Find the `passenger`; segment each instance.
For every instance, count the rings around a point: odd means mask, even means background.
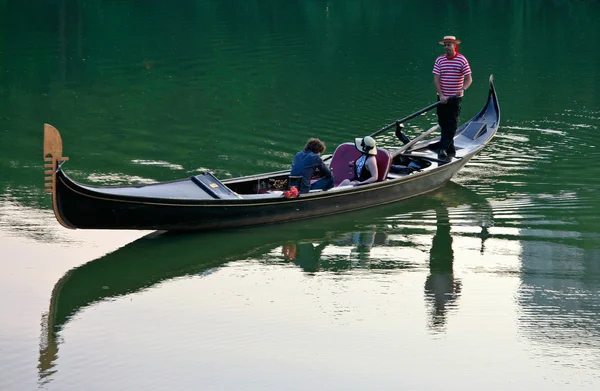
[[[305,146],[303,151],[297,153],[291,168],[290,176],[302,176],[299,191],[300,194],[306,194],[311,190],[320,189],[327,190],[333,187],[334,183],[334,179],[332,173],[324,163],[320,156],[326,149],[325,144],[317,138],[310,138]],[[322,177],[311,185],[311,179],[319,173]]]
[[[377,159],[376,161],[377,150],[375,140],[369,136],[362,138],[355,138],[355,144],[357,149],[363,153],[356,161],[351,163],[354,167],[354,180],[346,179],[341,182],[339,186],[345,186],[349,185],[356,186],[369,184],[377,181],[378,176]]]

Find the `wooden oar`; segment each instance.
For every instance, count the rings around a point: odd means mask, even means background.
[[[396,150],[391,153],[392,157],[395,157],[403,153],[408,150],[414,145],[432,133],[439,128],[439,125],[436,125],[431,128],[417,137],[412,140],[408,143]]]
[[[391,128],[409,120],[430,110],[438,106],[441,102],[437,102],[432,104],[408,116],[398,120],[384,127],[370,135],[373,138]]]

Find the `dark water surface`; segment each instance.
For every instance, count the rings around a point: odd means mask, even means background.
[[[598,130],[600,104],[598,1],[309,1],[102,1],[98,0],[6,1],[0,4],[0,390],[166,390],[389,390],[393,389],[596,390],[600,388],[600,181]],[[426,196],[371,210],[279,226],[190,235],[146,235],[150,232],[68,231],[56,223],[43,188],[42,127],[45,121],[59,128],[63,137],[67,171],[78,181],[94,184],[123,183],[177,179],[208,168],[223,178],[287,168],[308,137],[319,136],[332,151],[335,145],[372,132],[435,101],[431,70],[435,57],[443,51],[436,41],[446,34],[457,34],[474,73],[474,83],[463,101],[463,119],[475,114],[485,102],[488,76],[494,73],[502,112],[502,124],[494,141],[444,188]],[[412,137],[436,122],[430,112],[406,126]],[[379,139],[383,146],[394,143],[391,133]]]

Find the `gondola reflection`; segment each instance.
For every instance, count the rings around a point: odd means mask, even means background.
[[[384,249],[390,254],[402,254],[403,249],[422,248],[423,252],[430,252],[429,275],[426,285],[426,296],[433,298],[432,324],[440,324],[448,308],[454,305],[460,293],[460,282],[452,275],[452,247],[448,209],[462,205],[474,209],[473,216],[478,222],[480,214],[491,214],[491,209],[485,199],[457,184],[450,183],[438,192],[400,204],[370,209],[347,215],[332,216],[295,223],[249,229],[219,231],[214,233],[186,234],[153,233],[109,254],[70,270],[55,284],[47,313],[42,320],[42,337],[38,369],[40,384],[49,381],[56,369],[61,330],[84,309],[101,302],[142,291],[162,282],[179,277],[205,275],[218,271],[229,263],[251,259],[272,264],[294,265],[308,276],[324,273],[335,273],[356,270],[368,273],[372,270],[388,272],[404,269],[427,267],[422,263],[391,256],[385,259],[377,255],[378,249]],[[405,223],[435,211],[437,231],[430,249],[412,241],[411,236],[424,236],[421,228],[416,234]]]

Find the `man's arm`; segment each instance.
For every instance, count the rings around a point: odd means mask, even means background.
[[[328,178],[332,177],[332,174],[330,170],[324,162],[320,159],[320,164],[318,167],[321,172],[324,175],[322,176]]]
[[[434,74],[434,85],[435,87],[441,102],[444,103],[448,102],[447,101],[447,99],[443,94],[441,89],[440,76],[439,74]]]
[[[463,90],[465,91],[471,86],[472,82],[472,74],[466,74],[464,78]]]

